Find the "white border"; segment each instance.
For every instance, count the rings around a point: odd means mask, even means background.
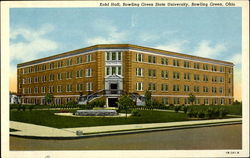
[[[9,15],[9,8],[27,7],[35,7],[39,8],[44,7],[77,7],[75,8],[84,7],[99,7],[99,1],[92,2],[88,1],[83,3],[78,1],[71,2],[65,1],[60,2],[58,1],[47,1],[39,2],[34,1],[30,2],[1,2],[1,22],[2,26],[1,33],[1,57],[2,55],[1,62],[1,96],[2,98],[1,103],[2,107],[1,112],[1,137],[2,157],[6,158],[11,157],[25,158],[30,157],[44,157],[48,155],[52,158],[73,157],[89,157],[87,158],[96,157],[108,157],[106,158],[115,157],[182,157],[180,156],[189,157],[245,157],[249,156],[249,44],[249,5],[248,1],[234,1],[237,7],[242,7],[242,15],[243,13],[242,21],[243,31],[242,36],[243,66],[242,89],[243,111],[243,131],[242,141],[243,150],[172,150],[167,150],[169,151],[161,150],[162,151],[154,150],[126,151],[127,150],[119,151],[121,150],[109,151],[49,151],[9,151],[9,114],[7,111],[9,110],[8,106],[8,98],[9,83],[9,79],[7,74],[9,74],[9,55],[5,55],[9,53],[9,21],[8,23]],[[227,155],[225,151],[238,151],[241,153],[236,155]],[[133,1],[139,3],[143,1]],[[191,1],[185,1],[185,3],[189,3]],[[222,2],[221,0],[216,2]],[[178,2],[176,1],[170,1],[173,2]]]

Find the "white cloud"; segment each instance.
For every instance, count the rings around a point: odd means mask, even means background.
[[[111,21],[98,20],[93,23],[93,28],[97,30],[98,31],[100,31],[105,34],[101,36],[97,36],[89,39],[85,42],[89,45],[102,44],[108,44],[121,43],[121,42],[126,40],[129,33],[128,31],[119,30],[115,25],[113,25]]]
[[[232,62],[236,65],[243,63],[242,62],[242,54],[240,53],[236,53],[238,54],[235,54],[231,57],[227,59],[228,61]]]
[[[44,26],[37,30],[33,30],[26,28],[20,28],[15,30],[11,30],[10,37],[12,41],[10,45],[10,59],[13,60],[26,61],[32,60],[40,56],[41,53],[54,50],[58,48],[58,44],[54,41],[45,38],[44,35],[46,35],[52,31],[54,29],[52,25],[44,25]],[[18,38],[21,37],[21,39]]]
[[[162,45],[156,46],[156,48],[165,50],[170,51],[177,52],[181,52],[185,51],[185,45],[189,43],[189,41],[185,40],[176,40]]]
[[[221,55],[220,53],[226,51],[227,49],[225,45],[220,43],[213,46],[211,45],[210,41],[204,40],[202,40],[195,49],[193,53],[195,55],[205,57],[213,58],[217,57]]]

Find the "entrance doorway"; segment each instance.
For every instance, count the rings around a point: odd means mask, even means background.
[[[117,101],[118,103],[118,98],[108,98],[108,106],[111,107],[118,107]]]
[[[110,86],[111,94],[117,94],[118,86],[118,84],[116,83],[111,83]]]

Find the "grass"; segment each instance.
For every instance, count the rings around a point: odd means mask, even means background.
[[[129,118],[121,117],[113,117],[115,118],[109,117],[78,117],[58,116],[53,114],[56,112],[60,112],[57,110],[38,110],[34,111],[11,111],[10,118],[10,120],[34,124],[41,125],[58,128],[62,128],[85,127],[97,126],[112,125],[132,124],[149,123],[172,122],[191,120],[183,113],[177,113],[161,111],[141,110],[140,112],[141,116],[139,117],[127,117]]]

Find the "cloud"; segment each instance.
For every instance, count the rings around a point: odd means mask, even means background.
[[[243,63],[242,62],[242,54],[240,53],[236,53],[238,54],[235,54],[231,57],[227,59],[228,61],[232,62],[236,65]]]
[[[213,46],[212,46],[210,41],[204,40],[202,40],[195,49],[194,48],[193,54],[199,56],[212,58],[217,57],[221,55],[220,53],[221,53],[227,50],[226,46],[224,45],[226,44],[220,44],[222,43],[216,44]]]
[[[177,52],[181,52],[185,51],[185,45],[189,43],[189,41],[187,40],[176,40],[165,44],[156,46],[156,48],[165,50],[170,51]]]
[[[58,43],[49,39],[46,39],[44,36],[50,33],[55,28],[51,25],[45,25],[40,28],[41,29],[36,30],[32,30],[27,28],[19,28],[15,30],[12,29],[10,33],[10,41],[11,39],[10,48],[10,57],[11,61],[15,60],[22,61],[20,62],[25,61],[32,60],[40,56],[41,53],[54,50],[58,48]]]

